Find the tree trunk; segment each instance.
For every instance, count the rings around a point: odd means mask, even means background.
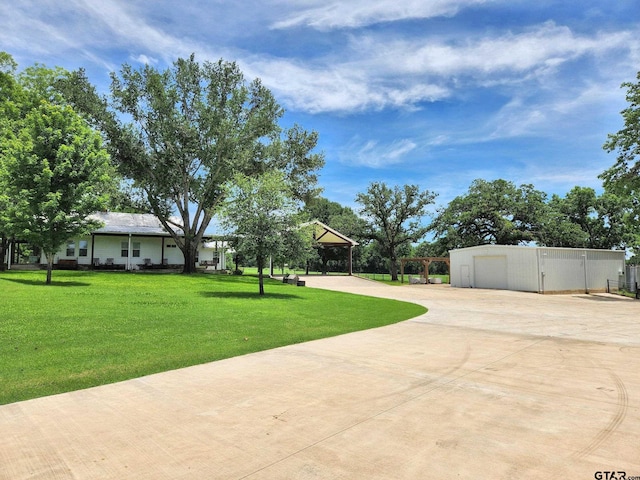
[[[54,254],[52,253],[47,253],[47,267],[46,284],[50,286],[52,278],[52,273]]]
[[[322,266],[321,270],[322,275],[327,275],[327,270],[328,258],[327,253],[325,248],[321,248],[321,258]]]
[[[259,295],[264,295],[264,287],[263,276],[264,260],[262,256],[258,256],[256,260],[257,260],[258,271],[259,287]]]
[[[196,256],[197,248],[197,244],[190,239],[184,238],[184,247],[182,251],[183,252],[184,262],[182,274],[192,274],[196,272],[195,260]]]
[[[0,238],[0,271],[4,271],[6,266],[6,257],[7,243],[7,239],[4,234]]]
[[[390,254],[390,264],[389,266],[391,278],[392,281],[398,281],[398,272],[396,258],[395,253],[393,250]]]

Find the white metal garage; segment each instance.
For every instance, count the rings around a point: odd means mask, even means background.
[[[510,246],[495,245],[485,245],[454,250],[450,251],[451,268],[450,277],[451,286],[526,291],[545,293],[589,292],[606,291],[608,280],[617,280],[625,272],[625,252],[608,250]]]

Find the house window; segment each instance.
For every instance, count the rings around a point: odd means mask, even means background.
[[[122,243],[121,241],[121,257],[127,257],[129,256],[128,243],[127,241],[123,241]]]
[[[132,245],[132,257],[140,257],[140,249],[141,251],[140,244],[141,246],[140,242],[133,242]]]
[[[88,241],[86,240],[82,240],[80,241],[79,242],[79,249],[78,256],[82,257],[86,257],[88,254]]]
[[[75,255],[75,242],[71,241],[67,243],[66,250],[66,256],[69,257],[74,257]]]

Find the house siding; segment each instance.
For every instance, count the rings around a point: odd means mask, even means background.
[[[173,239],[166,237],[150,237],[131,235],[130,244],[128,235],[111,235],[101,234],[94,237],[84,237],[69,241],[75,243],[74,255],[67,255],[67,244],[63,245],[54,258],[54,264],[61,260],[76,260],[78,265],[88,267],[94,264],[104,265],[108,259],[113,259],[113,264],[123,266],[127,270],[138,270],[144,263],[145,259],[149,259],[153,265],[162,265],[164,259],[168,265],[180,266],[184,265],[184,256]],[[226,269],[225,255],[226,243],[220,240],[215,247],[207,247],[202,244],[198,250],[198,261],[203,262],[212,262],[216,259],[219,261],[208,269],[221,270]],[[126,242],[127,246],[140,243],[140,253],[139,257],[133,257],[133,251],[130,251],[128,256],[122,256],[122,242]],[[79,256],[78,245],[80,240],[88,241],[87,256]],[[41,264],[46,264],[46,258],[43,254]],[[163,255],[163,240],[164,242],[164,258]]]
[[[147,259],[154,266],[164,265],[175,266],[184,266],[184,255],[155,216],[148,214],[134,214],[114,212],[99,212],[92,216],[104,225],[99,228],[91,235],[73,239],[63,245],[54,257],[54,264],[60,261],[75,260],[78,266],[103,266],[108,263],[129,270],[134,270],[144,267]],[[199,260],[207,263],[208,269],[226,269],[225,260],[226,241],[206,239],[199,246],[197,254]],[[47,258],[43,255],[39,262],[46,264]],[[86,250],[86,255],[79,255]],[[81,242],[84,249],[80,249]]]

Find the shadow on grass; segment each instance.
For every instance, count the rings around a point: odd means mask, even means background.
[[[249,283],[255,283],[258,279],[258,275],[249,274],[237,275],[212,275],[202,274],[212,278],[210,279],[215,279],[228,282],[248,284]],[[265,281],[270,281],[269,277],[265,276]]]
[[[47,285],[45,280],[24,279],[10,278],[1,278],[0,280],[8,281],[25,285],[46,286]],[[53,280],[48,286],[63,287],[83,287],[90,286],[90,283],[71,281],[59,281]]]
[[[200,295],[207,298],[220,298],[243,299],[253,299],[257,300],[264,299],[300,299],[300,296],[286,293],[277,293],[265,292],[265,295],[261,296],[256,292],[209,292],[205,291],[200,293]]]

